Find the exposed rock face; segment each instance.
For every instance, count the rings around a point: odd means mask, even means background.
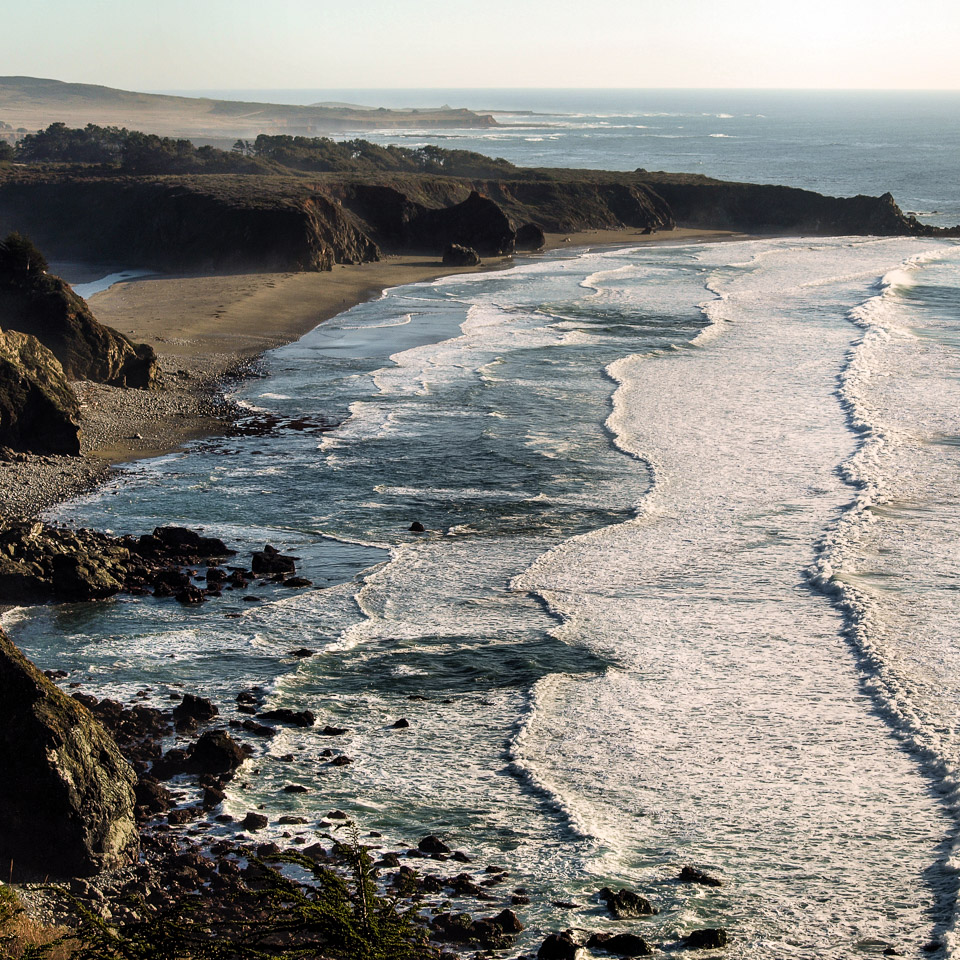
[[[407,243],[410,248],[428,250],[444,250],[452,244],[459,244],[470,247],[480,254],[494,256],[508,254],[514,250],[515,234],[508,217],[496,202],[474,190],[462,203],[439,209],[423,209],[408,223]]]
[[[77,400],[65,378],[61,365],[51,352],[34,337],[10,330],[0,330],[0,445],[27,452],[77,455],[80,451],[78,416],[79,408]]]
[[[158,371],[155,353],[149,345],[132,343],[128,338],[97,321],[82,298],[73,293],[68,284],[55,276],[41,274],[20,282],[10,282],[0,274],[0,328],[10,329],[35,336],[59,360],[66,378],[76,380],[91,380],[117,386],[147,388],[155,381]]]
[[[65,695],[20,653],[0,630],[0,702],[5,712],[0,734],[0,857],[6,865],[12,859],[14,876],[59,877],[87,875],[127,863],[136,855],[139,840],[134,819],[134,772],[120,754],[114,741],[84,707]]]
[[[474,249],[470,247],[463,246],[459,244],[451,244],[446,250],[443,255],[443,264],[447,266],[457,266],[459,267],[480,265],[481,261],[480,257]]]
[[[207,176],[170,182],[170,178],[135,177],[71,180],[25,180],[0,186],[0,219],[27,233],[51,256],[155,267],[162,270],[258,269],[263,270],[329,270],[333,264],[380,259],[377,245],[359,229],[333,199],[312,190],[309,181],[288,178]]]
[[[904,216],[890,197],[830,198],[810,191],[767,185],[729,183],[687,174],[582,170],[525,170],[514,179],[477,179],[429,174],[321,173],[315,180],[287,175],[131,177],[93,177],[14,168],[0,175],[0,219],[12,228],[29,233],[51,257],[89,259],[166,269],[328,270],[333,265],[379,259],[381,250],[441,253],[451,242],[474,247],[484,258],[516,249],[535,249],[541,235],[526,224],[551,232],[630,228],[649,233],[680,224],[705,228],[802,232],[825,235],[960,235],[960,228],[943,231]]]
[[[816,235],[912,235],[919,236],[952,233],[921,224],[916,218],[905,216],[889,193],[878,197],[860,196],[839,199],[792,187],[725,182],[694,175],[645,174],[651,185],[665,200],[679,224],[714,229],[774,230]]]

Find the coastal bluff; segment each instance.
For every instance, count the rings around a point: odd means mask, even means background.
[[[336,265],[379,260],[384,254],[421,253],[440,256],[452,242],[473,248],[482,256],[511,253],[523,231],[569,232],[610,229],[654,232],[678,226],[802,235],[954,236],[958,233],[928,226],[903,214],[891,196],[837,198],[795,188],[725,182],[699,176],[646,172],[618,173],[584,170],[517,170],[516,175],[497,179],[413,174],[228,175],[106,176],[91,170],[8,168],[0,173],[0,224],[30,235],[51,257],[117,263],[166,271],[292,270],[325,271]]]
[[[83,705],[64,694],[26,658],[0,629],[0,701],[4,706],[4,721],[0,729],[0,827],[0,857],[15,879],[89,875],[132,862],[138,849],[139,837],[134,818],[136,776],[108,733]]]

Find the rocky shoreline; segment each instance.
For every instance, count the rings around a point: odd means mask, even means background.
[[[171,710],[98,699],[77,691],[71,695],[111,735],[136,773],[135,816],[141,851],[140,859],[94,876],[53,884],[25,883],[17,888],[33,916],[54,927],[79,930],[88,946],[104,926],[117,943],[134,942],[161,927],[176,929],[184,948],[241,943],[284,957],[284,950],[316,949],[323,956],[355,955],[328,929],[318,929],[304,913],[300,923],[277,922],[276,898],[317,905],[319,890],[335,876],[349,890],[359,870],[369,884],[370,906],[405,920],[402,955],[427,957],[467,951],[501,951],[514,948],[525,927],[522,914],[532,899],[502,865],[477,863],[469,851],[452,848],[450,839],[428,834],[413,842],[372,832],[361,838],[344,813],[335,809],[315,818],[283,815],[274,822],[254,808],[238,819],[222,811],[226,787],[234,781],[241,791],[266,759],[263,747],[284,725],[313,726],[317,719],[307,711],[263,711],[255,690],[242,690],[229,706],[185,693]],[[573,960],[584,951],[619,957],[645,956],[657,951],[722,949],[729,937],[721,928],[690,931],[685,936],[654,944],[643,922],[659,912],[655,904],[636,891],[604,888],[584,903],[555,904],[591,925],[571,927],[523,942],[541,960]],[[688,864],[676,878],[675,883],[719,888],[721,881]],[[281,841],[258,841],[258,834],[269,826],[282,827]],[[320,732],[334,744],[345,731],[328,727]],[[334,747],[325,762],[334,767],[345,765]],[[57,682],[75,687],[66,676],[56,676]],[[278,761],[296,763],[290,754]]]

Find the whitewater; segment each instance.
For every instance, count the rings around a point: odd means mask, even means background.
[[[297,555],[317,589],[252,605],[229,593],[213,610],[183,610],[146,598],[16,611],[4,622],[38,663],[67,669],[90,692],[163,704],[185,686],[225,703],[253,683],[268,688],[271,705],[314,709],[320,722],[349,728],[342,747],[356,762],[332,771],[321,762],[328,741],[312,730],[283,731],[230,790],[225,811],[301,815],[317,826],[327,809],[342,808],[363,828],[410,841],[434,831],[484,862],[502,863],[531,898],[521,949],[533,951],[545,932],[571,926],[618,930],[594,896],[603,885],[637,888],[661,910],[639,932],[661,945],[703,926],[723,926],[732,935],[727,957],[926,956],[925,945],[956,957],[960,645],[956,630],[960,573],[960,244],[901,238],[791,238],[574,250],[519,259],[511,269],[392,289],[265,357],[264,376],[242,386],[238,399],[287,418],[321,415],[334,429],[223,439],[129,468],[114,485],[57,509],[56,519],[123,532],[175,521],[203,527],[245,550],[270,542]],[[692,863],[723,879],[720,889],[678,884],[681,866]],[[288,655],[298,645],[318,651],[306,661]],[[283,793],[292,780],[310,793]]]

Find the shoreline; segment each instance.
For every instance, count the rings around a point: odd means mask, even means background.
[[[118,283],[90,298],[91,307],[100,322],[155,348],[163,374],[162,387],[147,391],[119,388],[88,382],[73,383],[81,404],[82,450],[81,457],[16,455],[0,463],[0,516],[33,517],[63,502],[86,493],[110,479],[116,466],[176,452],[192,441],[229,431],[237,410],[224,394],[229,384],[243,378],[263,353],[297,340],[319,324],[359,304],[380,297],[385,289],[454,275],[506,269],[514,264],[514,255],[487,259],[477,267],[446,267],[434,256],[399,254],[366,264],[336,265],[331,272],[176,275],[149,275]],[[634,230],[594,230],[568,234],[547,234],[542,254],[600,246],[609,247],[682,242],[718,242],[747,238],[747,234],[725,231],[678,228],[650,235]]]

